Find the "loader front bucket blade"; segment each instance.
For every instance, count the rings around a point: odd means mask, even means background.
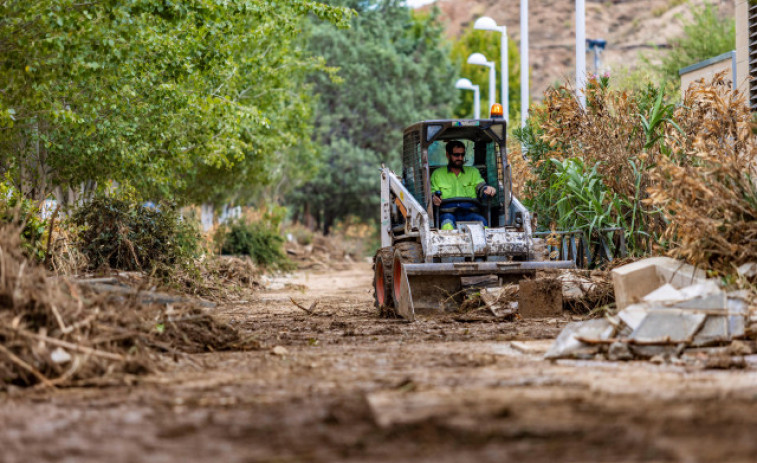
[[[496,275],[501,283],[516,283],[522,279],[535,275],[537,270],[554,269],[568,269],[575,268],[574,261],[544,261],[542,262],[481,262],[402,264],[399,281],[394,282],[398,303],[396,308],[398,315],[409,321],[414,321],[416,314],[426,314],[450,312],[456,310],[464,298],[462,278],[467,276]]]
[[[399,315],[403,318],[411,322],[415,320],[415,314],[412,293],[406,272],[403,265],[400,276],[399,289],[399,303],[396,308]],[[394,285],[398,285],[396,281]]]

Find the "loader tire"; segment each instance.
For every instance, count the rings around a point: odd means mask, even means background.
[[[410,263],[423,263],[422,249],[421,244],[416,242],[400,242],[395,245],[394,250],[394,257],[392,267],[392,296],[394,303],[394,307],[399,307],[400,301],[401,264]]]
[[[394,316],[393,305],[393,300],[391,295],[392,289],[392,266],[394,255],[394,247],[386,247],[378,250],[374,259],[374,278],[373,282],[374,292],[374,305],[379,311],[379,315],[388,318]]]

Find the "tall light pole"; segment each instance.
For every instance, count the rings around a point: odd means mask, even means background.
[[[585,109],[586,105],[585,89],[586,83],[586,48],[585,25],[585,0],[576,0],[576,90],[580,105]]]
[[[528,115],[529,103],[529,64],[528,11],[528,0],[521,0],[520,9],[520,19],[521,39],[520,48],[521,70],[520,76],[521,92],[521,127],[525,127]]]
[[[495,63],[492,61],[488,61],[484,55],[480,53],[474,53],[469,56],[467,63],[469,64],[480,65],[489,67],[489,111],[490,111],[495,102],[496,92],[496,80]]]
[[[455,86],[457,89],[466,90],[472,90],[474,93],[474,102],[473,119],[480,119],[480,91],[478,85],[473,85],[469,79],[465,78],[461,78],[456,81]]]
[[[501,95],[504,112],[504,117],[505,121],[509,121],[509,83],[508,60],[508,45],[507,30],[506,26],[498,26],[496,22],[490,17],[484,16],[477,19],[474,25],[474,29],[481,30],[496,31],[501,33]]]

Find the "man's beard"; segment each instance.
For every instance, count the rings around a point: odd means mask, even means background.
[[[450,167],[458,169],[462,169],[462,168],[464,164],[464,159],[453,159],[455,160],[450,160],[450,164],[449,162]]]

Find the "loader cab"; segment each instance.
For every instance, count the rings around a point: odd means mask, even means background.
[[[498,191],[491,203],[491,227],[507,227],[516,226],[515,215],[511,209],[511,174],[506,152],[506,122],[502,119],[481,119],[477,120],[436,120],[417,123],[405,129],[403,139],[402,162],[402,179],[405,186],[420,204],[426,208],[429,218],[434,216],[433,206],[431,200],[430,177],[437,168],[446,168],[447,162],[445,151],[446,143],[452,140],[459,140],[466,145],[465,165],[477,168],[488,185],[493,187]]]

